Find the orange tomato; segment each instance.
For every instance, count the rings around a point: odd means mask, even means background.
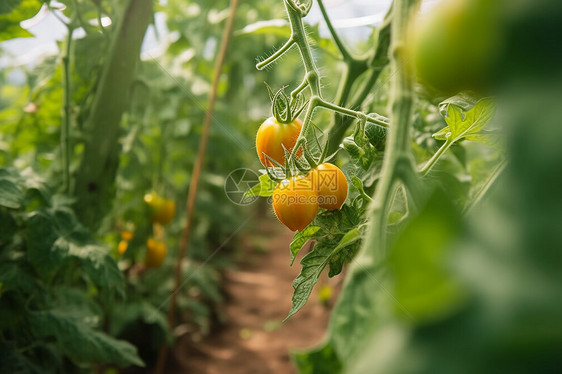
[[[270,117],[262,123],[258,130],[256,138],[256,147],[259,159],[264,166],[274,166],[274,164],[264,156],[264,153],[272,159],[278,162],[279,164],[284,165],[285,155],[283,147],[285,147],[289,152],[293,150],[302,127],[302,123],[299,119],[295,119],[292,123],[285,124],[278,122],[274,117]]]
[[[313,221],[319,209],[317,192],[313,187],[312,182],[307,178],[299,176],[281,181],[275,189],[272,196],[272,203],[275,214],[280,221],[292,231],[301,231]]]
[[[127,241],[133,240],[132,239],[134,235],[133,232],[127,231],[122,231],[121,234],[122,240]]]
[[[320,208],[331,210],[340,209],[346,200],[348,191],[348,184],[344,174],[337,166],[329,163],[322,163],[316,168],[311,170],[307,175],[318,195],[318,204]]]

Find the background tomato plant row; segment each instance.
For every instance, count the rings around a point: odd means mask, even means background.
[[[301,87],[304,73],[316,63],[321,74],[307,83],[320,107],[304,121],[312,153],[319,155],[312,135],[328,134],[329,154],[340,149],[336,159],[349,181],[349,196],[341,210],[321,211],[307,228],[297,233],[286,254],[291,264],[307,240],[316,240],[315,248],[301,259],[290,317],[304,305],[322,270],[336,276],[350,263],[345,288],[333,314],[325,345],[293,355],[301,372],[537,372],[550,372],[560,363],[559,292],[561,197],[560,65],[558,49],[560,6],[547,1],[520,1],[516,8],[503,1],[488,9],[476,0],[461,27],[484,21],[483,28],[454,30],[456,17],[446,15],[427,33],[438,41],[424,45],[449,53],[431,53],[416,66],[429,82],[396,90],[403,67],[392,52],[393,33],[412,21],[393,13],[364,40],[354,44],[320,34],[318,25],[305,25],[298,35],[298,48],[313,45],[304,59],[292,49],[270,69],[255,71],[255,56],[264,68],[298,25],[296,11],[289,14],[292,25],[282,20],[288,1],[244,1],[237,12],[233,40],[220,82],[209,147],[188,255],[181,267],[186,284],[179,294],[178,307],[194,339],[207,332],[221,302],[220,270],[231,265],[231,257],[213,253],[239,229],[240,216],[253,217],[256,208],[233,205],[224,194],[225,176],[238,167],[260,168],[253,141],[259,124],[272,114],[263,81],[276,89]],[[143,1],[145,12],[133,11],[130,1],[61,1],[16,0],[0,4],[1,40],[30,35],[19,24],[39,11],[57,14],[75,37],[58,42],[59,55],[47,57],[37,64],[7,66],[0,71],[0,303],[0,367],[2,371],[53,372],[79,371],[100,365],[153,365],[160,344],[174,339],[163,317],[174,285],[171,274],[185,215],[184,203],[200,138],[216,53],[227,14],[228,1],[171,1],[148,10],[152,2]],[[382,219],[388,223],[374,236],[371,199],[382,187],[396,119],[409,110],[405,149],[418,173],[413,183],[400,182]],[[165,18],[162,50],[145,50],[141,53],[114,46],[131,45],[120,32],[121,19],[139,17],[147,24]],[[152,224],[150,208],[141,201],[148,192],[176,201],[176,217],[164,228]],[[145,269],[147,240],[163,240],[169,253],[161,267]],[[264,173],[254,193],[269,196],[275,187]],[[468,80],[458,79],[463,63],[478,68]],[[116,74],[129,80],[111,80],[119,60],[134,61]],[[134,233],[122,255],[118,249],[124,231]],[[455,91],[466,87],[497,95],[497,104],[480,93]],[[478,60],[478,51],[495,51],[494,60]],[[354,130],[361,127],[362,114],[370,114],[362,133]],[[416,2],[396,0],[401,11]],[[441,40],[440,23],[450,32]],[[95,169],[107,171],[98,181]],[[101,28],[98,18],[111,19]]]
[[[223,31],[228,1],[171,1],[154,7],[155,20],[165,20],[165,28],[160,23],[160,49],[144,51],[126,88],[103,82],[103,73],[112,63],[111,47],[119,36],[120,20],[126,17],[128,1],[65,1],[57,3],[25,0],[1,4],[2,40],[31,35],[18,24],[37,13],[51,17],[56,13],[74,32],[74,38],[57,41],[59,55],[49,55],[29,65],[9,64],[0,71],[0,120],[2,124],[0,164],[10,168],[2,170],[2,226],[0,292],[2,317],[2,367],[9,371],[17,366],[32,371],[66,371],[102,363],[122,365],[153,365],[160,346],[173,337],[166,326],[165,315],[173,285],[172,270],[185,215],[185,201],[207,104],[217,46]],[[239,214],[253,216],[255,207],[244,208],[231,203],[224,192],[225,177],[235,168],[258,165],[253,156],[255,127],[269,111],[262,81],[279,82],[291,75],[253,74],[253,65],[245,63],[247,56],[259,55],[277,37],[246,32],[243,27],[262,18],[269,18],[282,7],[255,1],[241,5],[235,21],[235,48],[231,48],[221,78],[209,145],[209,154],[202,177],[188,259],[182,265],[183,276],[188,280],[178,296],[178,310],[185,317],[194,340],[209,331],[212,321],[220,317],[216,307],[223,301],[220,289],[220,269],[231,266],[236,241],[226,242],[240,223]],[[102,85],[107,92],[119,92],[124,110],[116,134],[118,145],[115,174],[107,185],[109,193],[79,204],[75,218],[76,193],[88,142],[110,136],[103,124],[90,123]],[[153,192],[176,202],[176,217],[162,230],[153,226],[148,206],[142,202],[144,195]],[[144,269],[148,240],[158,235],[169,251],[161,268]],[[123,231],[134,233],[123,255],[117,251]],[[86,161],[95,164],[106,152],[100,143]],[[65,186],[64,153],[68,151],[69,185]],[[226,243],[226,249],[208,261],[213,250]],[[68,141],[60,139],[68,118]],[[102,29],[96,21],[97,17],[110,19]],[[156,32],[152,24],[148,33]]]

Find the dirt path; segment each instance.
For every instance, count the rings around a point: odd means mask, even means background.
[[[300,270],[300,255],[293,266],[289,268],[289,254],[288,249],[293,233],[285,229],[278,222],[266,221],[257,238],[262,241],[266,251],[260,250],[259,245],[249,245],[238,270],[227,272],[225,276],[226,300],[225,310],[226,322],[223,326],[199,343],[195,344],[185,339],[179,341],[175,353],[177,369],[174,373],[205,374],[263,374],[276,373],[291,374],[296,372],[289,355],[290,350],[309,347],[319,343],[323,339],[326,329],[330,307],[320,302],[316,288],[305,307],[288,321],[281,323],[291,306],[292,282]],[[335,281],[326,277],[320,280],[319,284],[331,284]]]

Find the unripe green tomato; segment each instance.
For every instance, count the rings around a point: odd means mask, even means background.
[[[367,122],[365,126],[365,134],[371,144],[378,150],[382,150],[384,147],[388,130],[388,129],[379,125],[369,122]]]
[[[430,14],[420,16],[412,29],[411,39],[412,43],[411,51],[417,75],[420,81],[447,94],[453,94],[463,90],[473,90],[480,91],[486,89],[492,77],[495,64],[499,56],[501,45],[501,29],[499,13],[499,2],[487,0],[443,0],[437,4]]]
[[[349,154],[352,158],[359,158],[361,155],[362,151],[352,138],[348,137],[347,137],[345,138],[344,138],[342,143],[344,148]]]

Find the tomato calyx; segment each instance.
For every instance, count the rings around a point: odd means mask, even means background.
[[[272,115],[280,124],[289,124],[296,120],[298,117],[308,105],[309,101],[304,99],[303,93],[299,93],[296,97],[290,99],[283,91],[288,87],[284,86],[275,92],[273,90],[270,86],[265,83],[267,88],[270,99],[272,103]]]
[[[328,137],[322,147],[315,133],[315,138],[317,146],[321,153],[317,158],[312,154],[307,145],[297,145],[292,152],[286,149],[284,145],[282,145],[284,152],[284,162],[282,164],[268,155],[263,153],[264,158],[273,166],[266,166],[265,169],[270,179],[277,182],[287,179],[299,174],[305,175],[325,162],[330,160],[336,155],[337,151],[328,157]],[[298,154],[296,153],[302,152],[302,158],[291,158],[291,153]]]

